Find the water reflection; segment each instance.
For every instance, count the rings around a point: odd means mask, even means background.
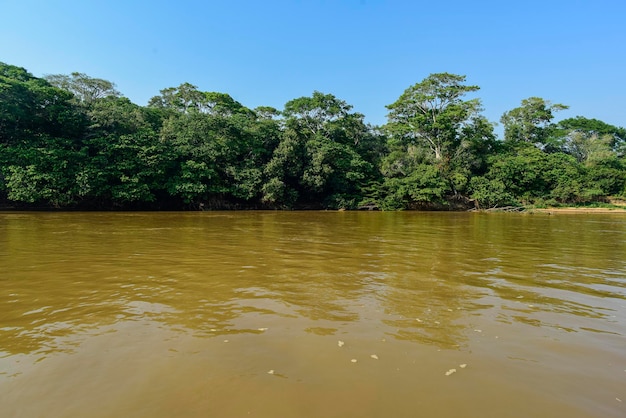
[[[395,338],[451,348],[467,345],[468,318],[499,307],[498,321],[557,327],[574,331],[593,330],[620,333],[615,327],[593,327],[589,321],[615,318],[618,301],[626,300],[624,218],[595,217],[581,229],[578,218],[452,214],[287,213],[185,214],[2,214],[2,349],[10,354],[69,349],[67,337],[96,327],[126,321],[149,319],[207,336],[241,332],[257,332],[255,327],[246,328],[244,318],[274,316],[295,321],[306,330],[334,330],[355,322],[369,322]],[[587,319],[579,325],[575,317]]]
[[[182,336],[233,344],[232,338],[245,338],[253,353],[238,346],[239,354],[253,358],[261,353],[269,358],[276,349],[287,359],[296,346],[311,357],[330,341],[341,339],[349,342],[342,350],[352,355],[406,358],[414,364],[424,348],[464,353],[480,353],[491,361],[518,359],[545,364],[549,359],[535,350],[545,338],[590,352],[622,354],[626,323],[626,218],[613,215],[558,216],[439,213],[178,213],[0,214],[0,368],[4,376],[15,376],[25,355],[37,362],[59,353],[72,354],[98,335],[122,333],[128,341],[127,329],[161,329],[169,342]],[[300,368],[294,358],[291,372],[275,371],[286,380]]]

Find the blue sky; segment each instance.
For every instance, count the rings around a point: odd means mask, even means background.
[[[144,1],[0,0],[0,61],[26,68],[35,75],[78,72],[113,81],[124,95],[142,106],[161,89],[189,82],[206,91],[226,92],[248,107],[267,105],[281,109],[288,100],[309,95],[315,90],[330,93],[354,106],[373,125],[386,122],[386,105],[395,101],[406,88],[435,72],[447,72],[466,75],[468,83],[482,87],[474,97],[482,98],[486,116],[496,123],[504,112],[520,105],[521,100],[534,95],[571,106],[556,119],[579,115],[626,127],[624,104],[626,97],[626,0],[461,1],[319,0]]]

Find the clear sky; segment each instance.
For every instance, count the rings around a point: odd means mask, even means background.
[[[517,1],[465,0],[415,1],[385,0],[149,0],[0,0],[0,61],[24,67],[36,76],[82,72],[114,82],[123,95],[142,106],[162,89],[190,81],[201,90],[227,93],[250,108],[265,105],[282,109],[286,101],[318,91],[330,93],[354,106],[373,125],[386,122],[386,105],[394,102],[405,89],[433,73],[444,72],[466,75],[468,83],[482,87],[476,95],[482,99],[486,116],[495,123],[504,112],[518,106],[523,98],[535,96],[571,106],[556,119],[579,115],[626,127],[626,0],[531,0]]]

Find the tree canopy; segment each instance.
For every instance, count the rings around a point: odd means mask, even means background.
[[[497,138],[493,123],[483,115],[478,86],[467,84],[465,76],[446,73],[435,73],[407,88],[389,108],[388,121],[382,126],[372,126],[344,100],[320,91],[287,101],[282,111],[265,105],[250,109],[225,92],[201,91],[191,83],[163,89],[144,106],[134,104],[117,91],[113,82],[78,73],[36,77],[23,68],[0,62],[0,207],[102,209],[224,209],[253,208],[274,209],[315,208],[448,209],[530,204],[582,204],[626,196],[626,129],[581,116],[555,122],[555,113],[568,107],[537,97],[528,98],[502,116],[504,139]]]
[[[504,113],[500,121],[504,126],[504,135],[506,141],[517,142],[526,142],[541,147],[548,147],[554,144],[554,135],[555,125],[551,122],[554,118],[554,113],[563,110],[568,109],[568,106],[560,104],[552,104],[551,102],[538,97],[532,97],[522,100],[521,106]]]

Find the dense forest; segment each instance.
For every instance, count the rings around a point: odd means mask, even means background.
[[[305,209],[453,209],[585,204],[626,196],[626,129],[580,116],[554,122],[555,113],[568,107],[535,96],[522,100],[520,106],[503,114],[504,139],[496,137],[493,123],[483,117],[480,99],[469,99],[480,87],[467,84],[464,76],[445,73],[433,74],[409,88],[388,108],[388,122],[382,126],[371,126],[343,100],[320,92],[288,101],[281,110],[266,106],[249,109],[225,93],[205,92],[188,83],[164,89],[145,106],[136,105],[119,93],[112,82],[80,73],[35,77],[24,68],[0,63],[0,206],[4,208],[50,208],[94,210]]]

